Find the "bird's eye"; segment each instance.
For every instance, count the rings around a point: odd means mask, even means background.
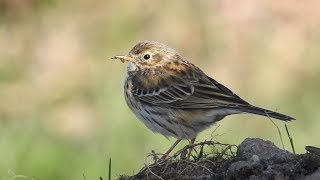
[[[151,55],[150,57],[150,54],[145,54],[143,58],[146,60],[150,59]]]

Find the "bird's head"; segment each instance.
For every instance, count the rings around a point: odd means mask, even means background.
[[[179,54],[173,49],[165,45],[158,42],[148,41],[144,41],[135,45],[129,53],[130,54],[124,55],[118,55],[113,57],[112,59],[117,59],[122,61],[123,62],[129,62],[131,66],[133,66],[135,70],[136,68],[141,69],[149,69],[153,68],[162,67],[169,64],[175,63],[177,64],[183,61]]]

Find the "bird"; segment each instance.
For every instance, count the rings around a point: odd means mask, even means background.
[[[127,64],[126,75],[124,86],[124,94],[126,103],[139,120],[149,129],[155,133],[159,133],[168,138],[172,137],[177,139],[173,145],[164,153],[161,159],[165,159],[181,140],[189,140],[189,145],[193,145],[198,134],[229,115],[248,113],[273,118],[284,121],[291,121],[295,118],[269,110],[252,105],[238,96],[228,88],[207,75],[198,67],[184,59],[177,51],[164,44],[154,41],[142,41],[135,45],[127,55],[117,55],[111,58]],[[192,149],[187,153],[189,158]]]

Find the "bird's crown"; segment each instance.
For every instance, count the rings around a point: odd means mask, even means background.
[[[161,43],[153,41],[142,41],[134,46],[128,55],[116,56],[115,55],[114,59],[119,59],[123,62],[128,61],[126,62],[130,62],[133,66],[135,66],[139,69],[147,69],[161,67],[167,65],[171,63],[180,63],[178,64],[185,62],[179,54],[173,49]]]

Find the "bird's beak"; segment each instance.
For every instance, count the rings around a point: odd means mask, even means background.
[[[132,62],[135,60],[133,58],[127,55],[117,55],[111,58],[112,59],[116,59],[120,60],[124,63],[125,62]]]

